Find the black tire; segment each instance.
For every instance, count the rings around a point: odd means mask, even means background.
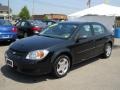
[[[54,63],[53,68],[54,76],[57,78],[61,78],[67,75],[67,74],[70,69],[70,58],[68,56],[64,55],[61,55],[57,57]],[[64,74],[59,74],[60,72],[59,73],[57,67],[58,69],[58,65],[60,68],[59,63],[62,59],[66,59],[67,61],[65,62],[68,62],[68,66],[67,71],[66,69]],[[65,68],[64,67],[64,69],[65,69]]]
[[[16,39],[10,41],[11,43],[16,41]]]
[[[104,49],[104,53],[102,54],[103,58],[109,58],[111,55],[112,51],[112,47],[111,43],[107,43],[106,45],[105,43]],[[109,53],[107,49],[109,48],[109,50],[110,48]]]

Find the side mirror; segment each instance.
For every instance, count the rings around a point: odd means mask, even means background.
[[[83,36],[79,36],[76,41],[79,42],[81,40],[89,38],[86,36],[88,35],[81,35]]]

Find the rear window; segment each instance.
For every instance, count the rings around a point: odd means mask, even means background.
[[[9,22],[11,21],[5,20],[0,20],[0,25],[4,26],[8,26],[13,25]]]
[[[38,21],[30,20],[29,19],[29,23],[34,26],[34,25],[38,25],[39,27],[39,22]]]
[[[29,20],[30,24],[33,26],[39,26],[44,28],[45,26],[46,28],[46,24],[39,20]]]

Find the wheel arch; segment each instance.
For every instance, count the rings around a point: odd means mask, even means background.
[[[113,42],[111,41],[109,41],[105,44],[110,43],[111,45],[112,46],[113,46]]]
[[[58,52],[55,52],[53,56],[52,55],[51,63],[54,63],[56,58],[61,55],[65,55],[69,57],[70,59],[70,68],[72,66],[73,58],[71,53],[70,50],[66,49],[62,50]]]

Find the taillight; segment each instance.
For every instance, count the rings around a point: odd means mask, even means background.
[[[35,31],[41,31],[42,29],[43,28],[39,27],[35,26],[37,27],[32,27],[32,30]]]
[[[13,27],[12,30],[12,32],[17,32],[17,28],[15,27]]]

